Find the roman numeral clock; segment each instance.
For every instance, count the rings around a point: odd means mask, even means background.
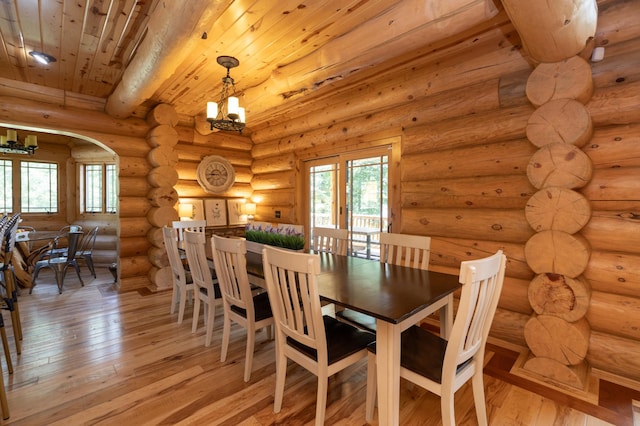
[[[232,165],[224,157],[214,155],[203,158],[197,168],[197,181],[206,192],[217,194],[224,192],[232,186],[235,180],[235,172]]]

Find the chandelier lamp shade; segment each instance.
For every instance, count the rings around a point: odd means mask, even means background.
[[[0,152],[7,154],[23,154],[32,155],[38,147],[37,142],[37,136],[33,135],[27,135],[22,144],[18,139],[17,130],[8,129],[6,135],[0,135]]]
[[[239,62],[236,58],[229,56],[219,56],[216,61],[227,70],[227,75],[221,79],[223,84],[219,102],[207,102],[207,120],[211,125],[211,130],[216,129],[227,131],[237,131],[241,133],[245,126],[245,110],[239,104],[239,100],[236,94],[234,80],[230,75],[230,69],[238,66]]]

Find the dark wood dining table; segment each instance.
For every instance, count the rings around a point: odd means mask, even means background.
[[[448,338],[453,322],[453,293],[462,286],[456,275],[394,265],[356,257],[319,253],[321,270],[317,280],[320,297],[325,301],[375,317],[377,325],[377,376],[379,425],[399,425],[400,364],[400,350],[401,332],[440,309],[441,334],[444,338]],[[259,285],[264,276],[261,254],[247,252],[247,269],[255,284]]]

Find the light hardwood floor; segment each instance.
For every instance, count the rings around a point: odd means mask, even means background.
[[[279,414],[273,414],[274,372],[274,342],[267,340],[265,331],[257,336],[253,372],[249,383],[243,383],[245,336],[243,328],[233,326],[228,358],[224,364],[219,361],[223,309],[217,309],[213,345],[205,349],[202,321],[196,334],[190,333],[192,309],[188,307],[185,321],[180,326],[176,322],[177,315],[169,313],[170,293],[131,292],[119,294],[112,290],[112,277],[106,269],[100,269],[95,281],[83,270],[86,286],[81,288],[73,273],[69,273],[63,294],[58,295],[52,276],[44,275],[31,296],[24,289],[19,299],[24,333],[22,356],[13,353],[15,372],[9,376],[3,363],[4,378],[8,393],[11,417],[4,424],[17,425],[143,425],[204,424],[240,425],[313,424],[316,395],[316,378],[295,364],[289,364],[283,408]],[[486,397],[491,425],[604,425],[608,423],[532,392],[485,374]],[[364,361],[330,380],[326,424],[364,425],[366,368]],[[402,384],[400,423],[414,425],[440,425],[439,398],[421,389]],[[455,407],[458,424],[477,425],[470,385],[456,393]],[[9,338],[13,342],[8,312],[4,312]]]

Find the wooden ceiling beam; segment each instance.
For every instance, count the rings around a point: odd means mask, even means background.
[[[155,9],[149,21],[147,37],[141,42],[134,57],[123,74],[122,79],[108,99],[104,110],[110,115],[117,118],[125,118],[130,116],[137,106],[149,99],[163,82],[172,75],[185,58],[202,48],[199,43],[204,32],[208,31],[225,8],[228,1],[222,0],[191,0],[187,2],[162,2]]]

